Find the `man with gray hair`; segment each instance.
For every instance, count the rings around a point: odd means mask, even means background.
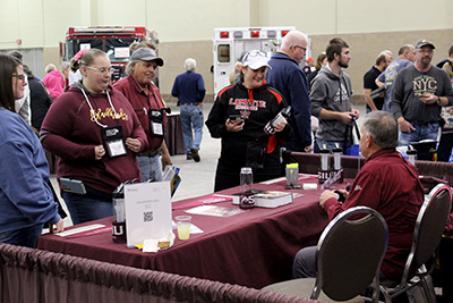
[[[398,123],[390,113],[381,111],[374,111],[365,116],[361,131],[360,147],[366,162],[353,181],[350,192],[340,191],[345,200],[341,203],[339,194],[329,190],[324,191],[321,195],[319,204],[326,212],[330,220],[343,211],[356,206],[366,206],[374,209],[380,213],[386,221],[389,231],[389,237],[388,248],[381,267],[381,276],[387,280],[398,281],[401,277],[406,259],[410,250],[415,222],[424,198],[423,189],[414,167],[405,160],[401,156],[395,149],[398,143]],[[311,277],[316,276],[316,246],[301,249],[297,254],[293,264],[293,274],[294,278]]]
[[[273,54],[269,62],[271,69],[268,71],[267,78],[268,83],[279,91],[283,96],[288,105],[292,107],[289,123],[293,131],[293,135],[286,140],[285,145],[288,149],[301,152],[310,150],[310,146],[312,141],[311,134],[311,118],[309,92],[309,88],[306,75],[298,65],[304,58],[306,54],[308,45],[308,38],[304,33],[297,31],[290,31],[283,39],[280,49],[277,53]]]
[[[172,90],[172,96],[177,97],[180,110],[181,125],[183,134],[183,138],[186,154],[186,159],[189,160],[193,159],[196,163],[200,161],[199,151],[202,138],[202,131],[204,122],[204,118],[202,108],[202,102],[206,92],[203,79],[200,74],[195,72],[196,66],[196,60],[192,58],[187,58],[184,64],[185,72],[177,76],[174,82]]]

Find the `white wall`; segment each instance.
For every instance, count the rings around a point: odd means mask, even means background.
[[[453,0],[434,0],[430,1],[420,0],[311,0],[298,1],[291,0],[260,0],[260,25],[295,25],[298,29],[311,34],[335,34],[381,32],[407,31],[441,29],[453,28],[453,19],[450,15],[453,11]]]
[[[90,0],[0,0],[0,49],[17,48],[16,39],[22,39],[24,48],[35,47],[57,47],[59,41],[63,40],[67,27],[77,25],[145,25],[157,31],[162,42],[211,40],[213,27],[230,26],[251,26],[294,25],[299,29],[311,34],[328,34],[385,32],[443,29],[453,28],[453,19],[451,15],[453,8],[453,0],[433,0],[428,3],[424,0],[252,0]]]

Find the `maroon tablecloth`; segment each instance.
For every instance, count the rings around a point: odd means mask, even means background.
[[[189,241],[176,240],[173,247],[157,253],[143,253],[137,249],[127,248],[125,244],[114,244],[111,235],[107,229],[100,233],[80,237],[64,238],[53,235],[44,235],[39,242],[39,248],[87,258],[146,269],[151,269],[245,286],[259,288],[272,283],[290,278],[292,261],[295,254],[300,248],[315,244],[327,221],[324,211],[317,205],[321,189],[316,191],[292,190],[299,194],[292,204],[273,209],[255,208],[231,217],[219,217],[192,215],[192,222],[203,230],[203,234],[192,234]],[[184,209],[193,207],[199,198],[191,199],[173,203],[173,217],[184,213]],[[284,190],[283,181],[272,185],[257,184],[253,188]],[[110,226],[111,218],[95,221]],[[229,202],[215,204],[230,207],[238,207]],[[226,193],[237,192],[237,188],[221,192]]]

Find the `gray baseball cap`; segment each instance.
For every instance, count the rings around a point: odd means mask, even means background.
[[[147,48],[139,48],[133,52],[130,58],[132,60],[152,61],[156,62],[158,66],[163,66],[164,63],[162,58],[158,57],[156,53],[153,49]]]
[[[420,40],[418,41],[417,42],[415,48],[418,49],[420,49],[426,47],[430,47],[431,49],[435,49],[435,47],[433,43],[429,41],[425,40]]]

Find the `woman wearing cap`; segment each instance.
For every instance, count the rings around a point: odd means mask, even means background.
[[[75,224],[112,215],[112,193],[120,183],[139,178],[139,173],[135,158],[137,153],[143,150],[148,144],[145,134],[134,111],[127,100],[121,93],[110,86],[110,75],[111,67],[109,59],[105,53],[96,49],[91,49],[80,58],[80,71],[83,77],[82,81],[72,86],[52,104],[43,122],[40,134],[42,142],[45,148],[59,157],[57,165],[57,172],[62,190],[62,196],[66,202],[72,219]]]
[[[15,100],[22,98],[24,94],[26,76],[22,65],[11,56],[0,54],[0,166],[2,170],[0,177],[0,243],[6,243],[24,246],[35,247],[45,223],[57,224],[57,231],[63,231],[63,222],[58,214],[58,207],[53,198],[52,192],[48,184],[49,176],[49,170],[44,152],[38,139],[32,130],[19,115],[15,114]]]
[[[157,75],[157,69],[164,64],[162,58],[158,57],[155,51],[147,47],[143,47],[139,48],[134,51],[131,56],[126,69],[128,77],[122,79],[115,83],[114,87],[120,91],[130,102],[148,137],[149,147],[138,155],[137,159],[140,172],[140,180],[143,182],[148,181],[157,182],[162,181],[163,176],[162,171],[163,166],[171,165],[171,159],[164,140],[164,134],[167,123],[166,106],[154,81]]]
[[[265,130],[266,124],[271,120],[286,106],[281,94],[264,82],[268,66],[266,54],[258,50],[248,52],[243,58],[241,70],[241,82],[226,87],[219,92],[206,122],[212,137],[221,139],[221,153],[217,167],[215,183],[215,191],[239,185],[240,168],[245,166],[252,167],[254,175],[254,181],[258,182],[281,176],[281,168],[279,160],[279,147],[283,138],[290,132],[285,118],[276,124],[271,134]]]

